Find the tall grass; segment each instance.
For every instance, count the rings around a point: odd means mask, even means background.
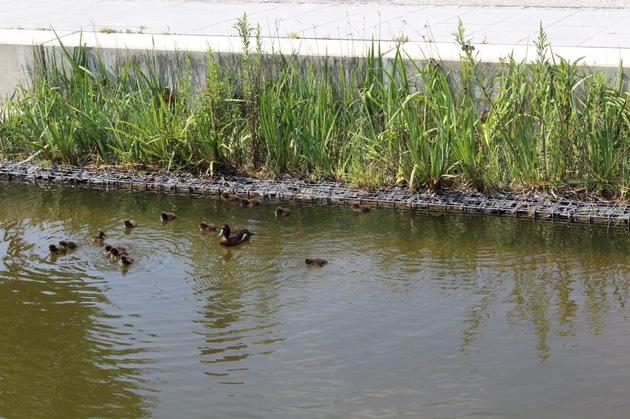
[[[174,80],[165,81],[159,76],[157,59],[149,55],[142,63],[128,58],[108,69],[97,53],[85,47],[60,49],[59,55],[50,55],[31,89],[22,88],[4,108],[0,128],[0,151],[5,158],[46,160],[78,165],[106,163],[148,166],[165,170],[182,169],[212,173],[231,169],[249,174],[339,179],[368,189],[391,184],[438,190],[454,184],[482,191],[498,188],[553,188],[565,185],[580,185],[592,192],[624,198],[630,196],[630,96],[624,89],[620,71],[615,81],[599,73],[582,74],[579,61],[571,62],[555,54],[541,27],[536,44],[536,59],[531,63],[508,58],[495,73],[484,69],[460,21],[454,36],[462,50],[458,74],[448,72],[435,60],[417,62],[406,56],[401,43],[387,60],[375,43],[362,64],[350,72],[326,57],[305,62],[295,55],[263,57],[260,28],[249,23],[245,14],[235,25],[244,46],[234,72],[224,66],[212,50],[208,50],[205,84],[193,89],[191,64],[185,54]]]

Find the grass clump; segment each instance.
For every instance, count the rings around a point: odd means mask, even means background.
[[[461,48],[459,78],[445,71],[438,61],[415,62],[406,56],[400,42],[392,58],[386,61],[377,44],[373,44],[366,59],[351,71],[329,58],[313,59],[307,64],[296,56],[263,56],[260,26],[252,26],[245,15],[234,24],[243,45],[236,71],[230,71],[212,50],[208,50],[205,83],[194,89],[190,60],[185,54],[172,81],[159,76],[157,58],[149,56],[141,63],[128,58],[114,68],[107,68],[98,55],[84,47],[70,49],[62,46],[60,55],[49,58],[31,89],[22,88],[5,106],[0,125],[0,150],[5,158],[29,158],[78,165],[101,163],[143,165],[166,170],[183,169],[211,173],[227,170],[248,173],[339,179],[368,189],[393,184],[438,190],[455,185],[486,191],[498,188],[522,189],[572,187],[609,197],[627,198],[630,191],[630,95],[623,89],[621,71],[612,83],[599,73],[581,74],[579,64],[555,55],[541,27],[536,44],[536,59],[530,63],[508,57],[496,73],[489,74],[477,59],[475,50],[460,21],[454,36]]]

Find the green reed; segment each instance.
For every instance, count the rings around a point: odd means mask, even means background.
[[[46,160],[81,165],[99,163],[143,165],[168,170],[176,168],[201,171],[236,170],[252,175],[270,174],[340,179],[366,189],[391,184],[405,184],[413,189],[426,187],[438,190],[452,184],[483,190],[582,185],[592,192],[627,198],[630,194],[630,96],[622,85],[621,68],[613,83],[600,73],[583,74],[579,64],[555,55],[542,28],[536,43],[536,58],[531,63],[508,58],[492,73],[478,59],[461,21],[454,35],[462,50],[458,74],[451,73],[435,60],[416,62],[405,55],[403,43],[387,58],[374,43],[365,59],[351,71],[327,57],[314,58],[307,63],[296,56],[263,55],[259,26],[251,26],[245,14],[235,25],[244,47],[236,63],[238,72],[221,65],[220,56],[208,50],[205,83],[194,89],[189,56],[178,57],[179,69],[171,81],[161,79],[157,56],[149,54],[144,60],[124,59],[113,68],[106,68],[97,51],[83,47],[71,49],[64,47],[48,58],[32,89],[22,88],[4,108],[0,128],[0,151],[5,158]]]

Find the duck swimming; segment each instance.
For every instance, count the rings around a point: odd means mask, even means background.
[[[162,211],[160,214],[160,219],[163,221],[170,221],[174,220],[178,218],[175,213]]]
[[[242,199],[242,197],[241,197],[237,194],[225,192],[222,195],[222,199],[226,200],[227,201],[233,201],[231,202],[237,201],[241,201]]]
[[[127,254],[127,250],[124,246],[120,245],[111,245],[107,244],[106,246],[105,244],[105,253],[106,255],[114,258],[114,259],[118,259],[121,255],[125,254],[126,255]]]
[[[90,236],[90,239],[91,241],[96,243],[100,243],[104,241],[105,234],[103,231],[99,231],[97,234]]]
[[[217,228],[215,224],[211,223],[201,222],[198,227],[201,232],[217,231],[216,230]]]
[[[49,247],[49,253],[54,255],[65,254],[67,251],[67,247],[60,245],[50,244]]]
[[[275,211],[276,218],[277,217],[286,217],[290,215],[291,215],[291,211],[289,209],[280,207],[277,207]]]
[[[352,205],[353,211],[353,212],[358,213],[365,213],[370,211],[371,209],[371,207],[366,205],[361,205],[357,203],[356,203]]]
[[[238,231],[231,232],[229,225],[222,225],[219,236],[221,237],[219,243],[221,246],[230,247],[238,245],[247,241],[249,241],[250,237],[255,234],[246,229],[236,230]]]
[[[329,262],[328,261],[322,258],[306,258],[305,261],[306,264],[312,266],[317,266],[321,267],[327,264]]]
[[[133,262],[133,258],[127,254],[122,254],[124,255],[120,255],[120,257],[118,260],[118,264],[122,266],[128,266],[132,264]]]
[[[244,207],[256,207],[262,205],[262,201],[258,199],[249,199],[243,198],[241,201],[241,205]]]
[[[129,229],[137,227],[138,223],[134,220],[124,220],[123,223],[123,225],[125,229]]]
[[[68,240],[62,240],[59,242],[59,246],[64,247],[65,247],[68,249],[73,250],[77,248],[77,246],[76,242]]]

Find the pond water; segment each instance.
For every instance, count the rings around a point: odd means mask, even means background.
[[[275,203],[251,209],[211,199],[144,193],[131,193],[0,183],[2,210],[0,214],[0,331],[0,416],[8,418],[66,417],[247,418],[459,418],[619,418],[627,415],[630,380],[630,250],[628,230],[544,223],[498,218],[482,218],[377,210],[356,216],[350,208],[287,204],[293,214],[285,219],[274,218]],[[203,234],[196,229],[201,220],[255,231],[250,242],[229,250],[218,246],[218,233]],[[136,262],[124,269],[103,255],[103,247],[88,240],[99,228],[107,232],[107,243],[126,245]],[[47,246],[62,239],[76,240],[79,248],[63,256],[50,256]],[[305,266],[305,257],[323,257],[330,262],[322,268]],[[158,218],[161,210],[175,211],[180,218],[164,225]],[[137,220],[138,227],[125,233],[121,222],[128,217]]]

